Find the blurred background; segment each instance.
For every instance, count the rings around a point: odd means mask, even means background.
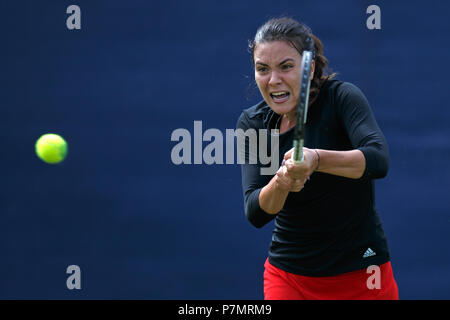
[[[376,201],[391,251],[392,263],[401,299],[450,299],[450,195],[450,154],[449,63],[450,3],[443,1],[280,1],[262,0],[257,1],[105,0],[1,0],[0,5],[1,64],[0,81],[0,299],[263,299],[262,274],[274,223],[257,230],[244,217],[239,165],[174,165],[171,159],[171,150],[178,143],[171,141],[171,133],[178,128],[186,128],[193,136],[194,120],[202,121],[203,129],[233,129],[242,110],[262,100],[253,80],[253,69],[247,45],[259,26],[269,18],[287,15],[306,23],[322,41],[331,67],[341,80],[352,82],[363,90],[389,143],[391,158],[389,176],[376,182]],[[57,165],[46,164],[35,156],[34,144],[41,135],[48,132],[60,134],[68,141],[69,153],[65,161]],[[81,270],[81,290],[67,290],[66,267],[77,264]],[[81,30],[68,30],[66,8],[74,3],[81,8]],[[374,3],[381,8],[381,30],[368,30],[366,8]]]

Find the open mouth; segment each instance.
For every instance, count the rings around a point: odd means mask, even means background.
[[[270,94],[271,97],[275,103],[282,103],[288,100],[290,95],[290,93],[286,91],[282,91],[278,92],[274,92]]]

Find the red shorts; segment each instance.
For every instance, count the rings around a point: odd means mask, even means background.
[[[370,266],[369,268],[350,272],[335,276],[321,277],[310,277],[293,274],[282,270],[270,264],[267,258],[265,263],[264,280],[264,299],[267,300],[398,300],[398,289],[393,274],[390,262],[377,266]]]

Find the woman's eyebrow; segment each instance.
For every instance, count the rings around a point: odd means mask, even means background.
[[[290,58],[288,58],[279,63],[279,67],[280,66],[289,61],[295,62],[294,61],[294,59]]]
[[[284,60],[278,64],[280,66],[289,61],[295,62],[294,61],[294,59],[290,58],[288,58]],[[255,64],[257,65],[268,66],[267,64],[257,61]]]

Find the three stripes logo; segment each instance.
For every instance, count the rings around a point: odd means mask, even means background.
[[[367,258],[373,256],[377,255],[376,254],[376,252],[375,252],[369,247],[365,252],[363,256],[363,258]]]

